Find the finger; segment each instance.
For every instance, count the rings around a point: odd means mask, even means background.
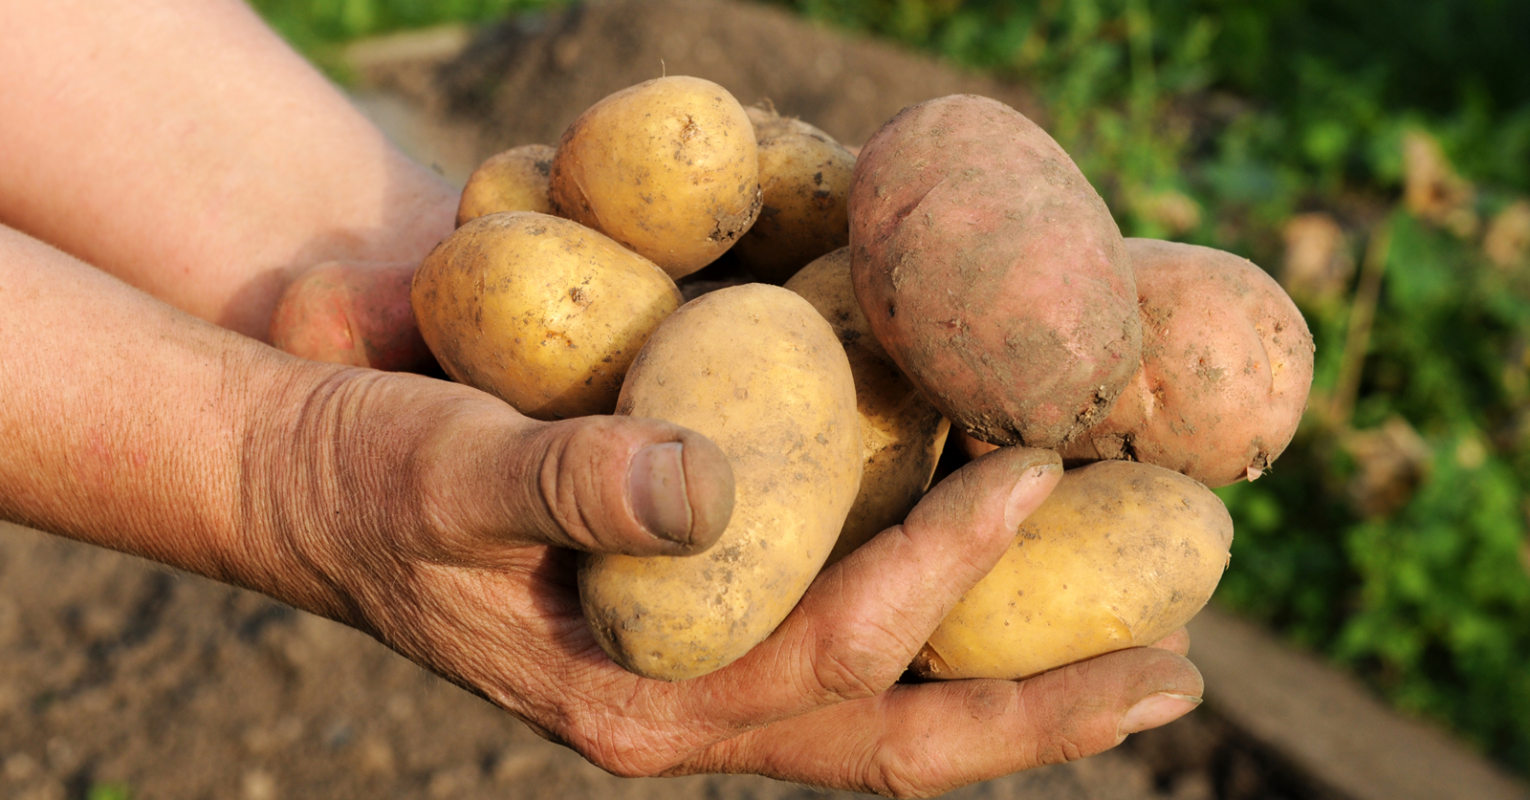
[[[740,728],[790,716],[842,700],[870,696],[892,685],[959,598],[991,569],[1010,544],[1020,523],[1046,498],[1062,474],[1059,456],[1050,450],[1007,448],[966,465],[939,484],[912,510],[904,524],[886,530],[822,574],[776,633],[729,668],[701,679],[691,712],[697,719],[725,720]]]
[[[959,786],[1040,766],[1079,759],[1112,748],[1131,733],[1169,722],[1198,706],[1204,688],[1200,674],[1188,660],[1160,649],[1133,648],[1064,667],[1024,681],[970,680],[896,686],[877,697],[846,703],[771,725],[714,745],[675,772],[751,772],[813,785],[903,797],[932,796]]]
[[[593,552],[638,555],[687,555],[703,551],[717,540],[731,516],[734,498],[733,473],[725,456],[714,443],[694,431],[662,421],[642,418],[593,416],[548,423],[517,417],[518,425],[497,434],[478,408],[457,412],[420,457],[431,464],[425,490],[438,539],[457,559],[489,565],[503,548],[542,544]],[[489,400],[502,415],[515,413],[498,401]]]
[[[414,263],[329,262],[308,269],[290,284],[279,301],[271,321],[270,338],[273,345],[289,353],[312,360],[393,371],[420,369],[432,359],[414,321],[410,299],[410,286],[415,268]]]
[[[1190,636],[1186,627],[1182,627],[1157,642],[1149,646],[1169,651],[1182,656],[1188,656],[1190,645]]]

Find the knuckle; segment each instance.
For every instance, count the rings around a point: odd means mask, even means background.
[[[595,528],[585,514],[584,507],[600,502],[597,477],[601,471],[599,462],[601,442],[593,424],[547,428],[545,435],[553,437],[546,450],[537,479],[537,499],[548,521],[556,530],[548,533],[562,533],[576,546],[585,549],[595,549],[598,543]]]
[[[664,775],[681,763],[683,756],[654,732],[643,730],[629,721],[606,717],[592,718],[586,716],[571,722],[561,735],[568,745],[592,764],[613,775],[624,778],[655,777]]]
[[[908,760],[880,755],[868,766],[862,781],[863,785],[875,794],[893,798],[926,798],[941,794],[939,790],[908,770]]]
[[[845,637],[828,637],[819,643],[812,661],[812,677],[821,694],[831,701],[848,701],[873,697],[892,685],[902,671],[901,666],[888,667],[892,663],[884,653],[866,647],[864,643],[871,637],[849,636]]]

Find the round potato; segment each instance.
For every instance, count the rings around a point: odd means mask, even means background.
[[[453,379],[499,396],[524,414],[540,419],[556,419],[612,412],[627,369],[654,328],[680,305],[680,295],[673,281],[655,265],[596,232],[568,220],[532,212],[511,212],[484,216],[468,222],[434,250],[415,273],[410,295],[416,320],[427,345]]]
[[[579,574],[580,599],[596,639],[615,662],[640,675],[668,680],[694,677],[724,667],[766,638],[790,612],[819,571],[842,526],[859,484],[862,454],[851,367],[831,328],[805,300],[782,288],[753,284],[714,291],[686,304],[654,333],[630,370],[617,413],[668,420],[706,435],[724,451],[734,472],[736,493],[733,515],[722,537],[706,553],[688,557],[591,555],[582,564]]]
[[[853,294],[848,248],[842,248],[811,262],[788,281],[784,287],[802,296],[829,322],[845,349],[853,375],[862,436],[864,464],[860,488],[827,563],[833,563],[890,526],[901,523],[927,489],[947,439],[950,425],[898,370],[874,338]]]
[[[754,107],[745,109],[755,129],[759,158],[759,175],[764,202],[757,220],[732,251],[762,282],[781,284],[814,259],[849,244],[847,197],[856,158],[825,132],[794,118],[782,117],[772,110]]]
[[[1314,340],[1299,310],[1272,277],[1246,259],[1212,248],[1148,239],[1127,239],[1126,244],[1135,272],[1144,332],[1141,366],[1109,417],[1062,449],[1064,459],[1075,464],[1105,459],[1135,460],[1174,469],[1212,487],[1258,477],[1283,451],[1293,437],[1304,411],[1313,377]]]
[[[550,197],[558,214],[600,231],[659,265],[676,280],[714,261],[751,227],[761,207],[758,154],[752,127],[741,105],[721,86],[699,78],[674,76],[644,82],[606,97],[581,114],[563,134],[552,163]]]
[[[1233,531],[1230,516],[1221,502],[1206,486],[1178,473],[1154,466],[1127,462],[1105,462],[1066,472],[1053,493],[1020,527],[1013,544],[990,573],[964,595],[931,636],[913,664],[919,674],[937,679],[982,678],[1018,679],[1112,651],[1155,643],[1187,623],[1209,600],[1227,564]]]
[[[913,383],[954,424],[986,442],[1055,448],[1104,418],[1139,364],[1141,337],[1132,272],[1121,235],[1106,206],[1061,147],[1026,117],[994,100],[966,95],[936,99],[907,108],[872,136],[857,161],[850,197],[852,265],[856,295],[878,340]]]
[[[513,148],[490,157],[471,174],[462,192],[456,219],[458,228],[469,220],[492,213],[522,211],[551,214],[553,210],[549,195],[549,178],[554,148],[540,143]]]

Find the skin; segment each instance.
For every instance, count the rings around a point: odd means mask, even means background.
[[[779,631],[743,659],[705,679],[671,684],[641,679],[618,668],[595,645],[576,604],[573,551],[676,554],[702,549],[718,535],[732,505],[732,477],[714,445],[693,432],[651,419],[597,417],[554,423],[531,421],[484,394],[452,383],[299,359],[262,344],[277,299],[295,274],[322,261],[415,262],[451,228],[456,199],[447,187],[397,152],[239,2],[168,0],[130,4],[6,2],[2,4],[7,41],[0,60],[0,394],[0,517],[256,590],[359,628],[621,776],[746,771],[818,785],[917,797],[1029,767],[1090,755],[1190,710],[1203,689],[1179,635],[1158,648],[1127,650],[1029,680],[903,685],[894,681],[947,610],[1003,554],[1015,527],[1056,481],[1030,451],[1007,449],[955,473],[897,525],[821,576]],[[685,515],[656,513],[650,492],[634,491],[628,469],[659,444],[683,477]]]

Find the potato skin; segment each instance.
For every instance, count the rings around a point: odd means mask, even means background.
[[[526,415],[541,419],[557,419],[612,412],[628,367],[653,329],[680,305],[680,292],[660,268],[602,235],[571,221],[532,212],[508,212],[480,217],[465,224],[429,254],[414,276],[411,298],[420,333],[451,378],[499,396]]]
[[[932,635],[913,665],[922,676],[941,679],[978,678],[1017,679],[1120,649],[1153,644],[1182,626],[1208,602],[1227,564],[1233,531],[1230,516],[1218,498],[1202,484],[1169,470],[1144,464],[1110,461],[1068,471],[1048,499],[1021,526],[1013,544],[993,570],[960,600]]]
[[[1127,246],[1136,274],[1144,334],[1141,366],[1109,417],[1061,450],[1066,461],[1076,464],[1105,459],[1130,459],[1174,469],[1212,487],[1258,477],[1283,451],[1293,437],[1305,408],[1313,376],[1314,341],[1300,312],[1274,279],[1246,259],[1212,248],[1146,239],[1127,239]]]
[[[827,563],[834,563],[888,527],[901,523],[928,487],[947,440],[950,424],[898,370],[874,338],[853,294],[848,248],[841,248],[806,265],[784,287],[802,296],[829,322],[846,351],[854,381],[863,445],[864,466],[859,491]]]
[[[780,116],[773,111],[751,106],[746,111],[754,127],[758,147],[763,203],[758,219],[733,247],[733,253],[762,281],[780,285],[811,261],[848,244],[849,236],[847,198],[856,157],[826,133],[801,120]]]
[[[753,284],[717,290],[686,304],[654,333],[630,370],[617,413],[668,420],[708,436],[726,454],[734,472],[736,493],[733,515],[725,532],[707,553],[688,557],[593,555],[583,560],[579,573],[580,597],[595,637],[614,661],[639,675],[679,681],[724,667],[766,638],[796,605],[827,557],[856,493],[861,471],[861,444],[850,365],[831,328],[805,300],[782,288]]]
[[[560,140],[552,164],[550,197],[557,214],[602,232],[655,263],[676,279],[702,268],[726,251],[753,223],[761,207],[757,149],[753,130],[742,107],[722,86],[696,77],[673,76],[645,82],[612,94],[589,108],[572,123]]]
[[[513,148],[490,157],[470,175],[462,193],[456,217],[456,224],[459,228],[467,221],[491,213],[514,211],[530,211],[552,215],[553,210],[549,195],[549,177],[555,148],[542,144],[532,144]]]
[[[856,294],[875,334],[901,369],[953,424],[988,442],[1054,448],[1105,417],[1138,365],[1141,337],[1133,278],[1120,233],[1102,200],[1059,146],[1045,132],[1013,109],[990,99],[964,95],[941,98],[907,108],[876,133],[858,156],[850,197],[852,264]]]

